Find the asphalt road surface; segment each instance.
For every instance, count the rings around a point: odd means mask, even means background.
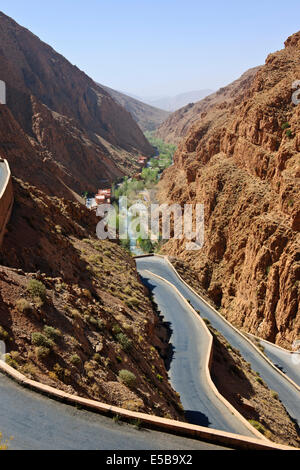
[[[264,352],[268,357],[276,366],[296,383],[300,387],[300,352],[293,352],[285,351],[266,341],[260,339],[260,342],[264,348]]]
[[[172,386],[180,394],[182,403],[185,410],[188,421],[195,424],[248,436],[256,437],[237,417],[232,414],[224,404],[216,396],[208,383],[205,371],[205,366],[209,345],[209,338],[204,328],[189,307],[170,285],[154,276],[150,275],[146,272],[140,271],[144,283],[150,290],[163,315],[165,321],[169,323],[172,331],[170,341],[173,347],[173,355],[170,365],[169,375]]]
[[[251,365],[253,370],[258,372],[270,389],[276,391],[285,407],[292,418],[300,425],[300,392],[283,376],[278,373],[255,349],[252,345],[248,342],[226,322],[211,308],[190,290],[179,278],[174,271],[163,258],[155,256],[136,259],[137,268],[141,275],[147,270],[159,275],[166,279],[177,287],[181,294],[190,301],[194,308],[199,311],[201,316],[208,319],[211,323],[227,340],[233,347],[239,350],[242,355]],[[168,302],[168,296],[166,295],[164,302]],[[181,400],[185,401],[183,395]]]
[[[9,449],[22,450],[194,450],[220,450],[224,447],[156,431],[142,429],[138,430],[133,426],[115,423],[112,419],[89,411],[79,410],[75,407],[63,404],[31,391],[20,386],[0,373],[0,429],[5,438],[12,436],[15,438],[9,443]]]

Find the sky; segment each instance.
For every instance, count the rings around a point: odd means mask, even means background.
[[[0,9],[39,37],[98,82],[116,89],[142,97],[153,98],[209,88],[215,90],[233,81],[249,68],[262,64],[269,53],[281,49],[286,38],[300,29],[300,0],[249,0],[111,0],[1,0]]]

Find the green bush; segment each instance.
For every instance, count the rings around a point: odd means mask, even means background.
[[[262,424],[255,420],[249,420],[249,423],[260,432],[263,434],[267,434],[265,433],[267,432],[265,428]]]
[[[70,358],[70,362],[75,366],[77,367],[81,364],[81,360],[79,356],[77,354],[73,354]]]
[[[124,369],[120,371],[118,375],[121,382],[130,388],[134,386],[136,383],[136,376],[131,372],[125,369]]]
[[[39,346],[35,349],[35,353],[38,360],[42,360],[47,358],[49,355],[51,351],[50,348],[43,346]]]
[[[124,351],[128,351],[132,346],[132,342],[128,337],[126,334],[122,333],[118,333],[116,336],[116,338],[119,343]]]
[[[32,343],[37,346],[41,346],[52,349],[51,348],[53,347],[53,341],[45,336],[44,334],[38,332],[34,332],[31,336]]]
[[[135,297],[131,297],[127,300],[125,300],[125,304],[129,307],[136,307],[140,305],[140,301]]]
[[[37,297],[44,301],[46,298],[46,289],[45,285],[41,282],[37,280],[33,279],[32,279],[28,282],[27,289],[27,290],[31,296],[32,297],[34,298]]]
[[[45,326],[44,329],[44,333],[47,337],[55,342],[59,340],[62,336],[61,331],[53,327],[49,326]]]
[[[99,353],[95,353],[93,357],[93,360],[99,363],[101,362],[101,355]]]
[[[7,353],[6,355],[5,353],[4,360],[6,363],[7,364],[15,369],[18,369],[19,366],[16,360],[13,359],[9,353]]]
[[[0,327],[0,340],[7,340],[9,337],[9,335],[7,331],[1,326]]]

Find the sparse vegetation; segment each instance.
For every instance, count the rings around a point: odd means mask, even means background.
[[[70,360],[71,364],[72,364],[77,367],[79,367],[81,365],[81,361],[80,357],[76,354],[73,354],[70,358]]]
[[[22,298],[16,302],[16,309],[21,313],[28,313],[33,310],[31,305],[26,299]]]
[[[40,346],[51,349],[53,346],[53,341],[47,337],[43,334],[39,332],[34,332],[33,334],[32,332],[31,338],[32,344],[34,344],[36,346]]]
[[[35,350],[36,357],[38,360],[42,360],[46,359],[50,355],[51,349],[49,347],[41,346],[37,346]]]
[[[0,340],[6,341],[9,337],[9,335],[7,331],[1,326],[0,327]]]
[[[264,435],[267,435],[268,433],[268,432],[264,426],[260,423],[258,421],[254,420],[250,419],[252,420],[249,420],[249,423],[261,433]]]
[[[118,375],[122,383],[123,383],[130,388],[132,388],[136,383],[136,375],[131,372],[125,369],[124,369],[120,371]]]
[[[132,342],[128,337],[126,334],[122,333],[118,333],[116,336],[117,341],[119,342],[123,350],[126,351],[130,350],[132,346]]]
[[[44,329],[44,334],[51,340],[55,342],[57,342],[62,337],[62,333],[57,329],[53,327],[49,326],[45,326]]]
[[[32,298],[38,298],[42,300],[43,301],[45,301],[46,297],[46,289],[45,285],[41,282],[37,280],[33,279],[32,279],[28,282],[27,289],[27,290]]]

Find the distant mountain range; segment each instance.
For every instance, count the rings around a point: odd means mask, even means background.
[[[175,96],[168,96],[155,99],[141,98],[142,101],[150,105],[155,107],[160,108],[169,112],[173,112],[187,105],[187,104],[197,102],[201,100],[212,93],[215,90],[207,89],[203,89],[201,90],[197,90],[179,94]]]
[[[106,86],[98,84],[100,86],[108,92],[115,101],[123,107],[129,112],[130,112],[133,118],[138,124],[140,128],[144,131],[152,131],[157,129],[168,117],[170,113],[166,111],[147,104],[136,98],[131,95],[126,94],[112,89]]]

